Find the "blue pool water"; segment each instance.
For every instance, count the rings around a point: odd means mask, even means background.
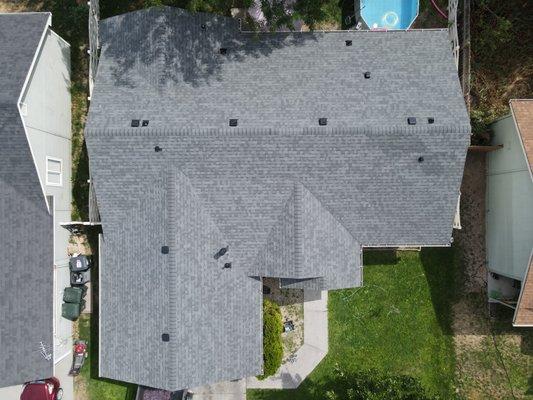
[[[419,0],[360,0],[361,15],[369,28],[408,29],[418,15],[419,4]]]

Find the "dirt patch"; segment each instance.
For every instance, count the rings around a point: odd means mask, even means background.
[[[283,363],[287,362],[291,355],[295,353],[303,344],[304,321],[303,306],[304,295],[303,290],[297,289],[281,289],[279,286],[279,279],[275,278],[263,278],[263,284],[270,289],[270,293],[264,295],[264,297],[278,304],[281,312],[283,322],[288,321],[292,321],[294,325],[294,331],[282,333],[283,355]]]
[[[83,378],[84,377],[78,376],[74,378],[74,389],[75,399],[78,400],[89,400],[89,396],[88,392],[87,383]]]
[[[31,2],[31,6],[28,1],[14,0],[0,0],[0,12],[15,12],[34,11],[42,9],[42,2]]]
[[[479,292],[486,290],[487,277],[485,243],[485,216],[486,158],[484,153],[469,152],[467,156],[461,188],[461,200],[460,209],[462,230],[454,230],[454,238],[461,250],[461,261],[463,266],[462,275],[464,293]]]
[[[92,255],[92,251],[88,239],[86,235],[71,235],[69,240],[69,244],[67,250],[68,254],[71,255],[76,253],[86,255]]]

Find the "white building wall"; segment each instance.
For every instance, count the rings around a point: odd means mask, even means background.
[[[486,230],[486,242],[488,269],[501,275],[518,280],[523,280],[529,260],[530,253],[533,246],[533,184],[530,177],[526,159],[514,122],[513,117],[509,116],[496,122],[492,126],[493,134],[492,145],[503,144],[503,148],[489,153],[487,159],[487,180],[486,203],[487,207]]]
[[[72,323],[61,317],[61,307],[63,290],[69,283],[69,274],[67,249],[69,238],[69,232],[58,224],[70,221],[71,215],[71,106],[70,83],[70,46],[49,28],[46,34],[25,91],[22,96],[20,107],[33,156],[46,196],[53,196],[54,234],[54,356],[55,363],[70,353],[72,346]],[[61,184],[57,185],[47,181],[47,158],[61,161]]]

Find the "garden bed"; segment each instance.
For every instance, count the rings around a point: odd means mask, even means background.
[[[304,322],[303,301],[304,297],[303,290],[297,289],[281,289],[279,286],[279,279],[275,278],[263,278],[263,284],[270,288],[270,294],[265,294],[264,298],[272,301],[279,305],[283,322],[288,321],[292,321],[294,325],[294,331],[282,333],[283,355],[283,363],[287,362],[289,359],[303,344]]]

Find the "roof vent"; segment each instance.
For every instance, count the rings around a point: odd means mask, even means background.
[[[201,27],[202,30],[206,30],[207,27],[206,24],[202,24]]]
[[[155,152],[161,152],[162,150],[163,149],[159,146],[155,146],[154,148]]]
[[[423,156],[419,156],[421,157],[418,157],[418,162],[421,163],[424,161],[424,157]]]
[[[163,333],[161,337],[163,342],[169,342],[170,336],[168,333]]]
[[[228,246],[220,249],[214,256],[215,259],[217,260],[221,257],[226,254],[229,249],[229,246]]]
[[[416,122],[416,117],[408,117],[407,121],[409,125],[416,125],[417,121]]]
[[[365,73],[364,71],[364,78],[366,79],[370,79],[371,75],[370,71],[366,71]]]
[[[319,125],[322,126],[326,126],[327,124],[327,118],[319,118]]]
[[[229,125],[230,127],[234,127],[238,126],[238,119],[230,119],[229,121]]]
[[[142,120],[142,127],[145,127],[149,125],[149,120]]]
[[[433,117],[429,117],[428,120],[428,124],[433,124],[434,122],[434,118]]]
[[[140,123],[140,120],[138,119],[132,119],[131,122],[131,127],[139,127]]]
[[[227,53],[227,48],[221,48],[220,47],[219,52],[221,55],[226,55]]]
[[[225,263],[223,268],[226,269],[231,269],[232,265],[232,263],[230,262],[226,263]]]
[[[161,249],[162,254],[168,254],[169,252],[169,247],[167,246],[162,246]]]
[[[345,42],[346,46],[352,46],[352,40],[346,40]]]

